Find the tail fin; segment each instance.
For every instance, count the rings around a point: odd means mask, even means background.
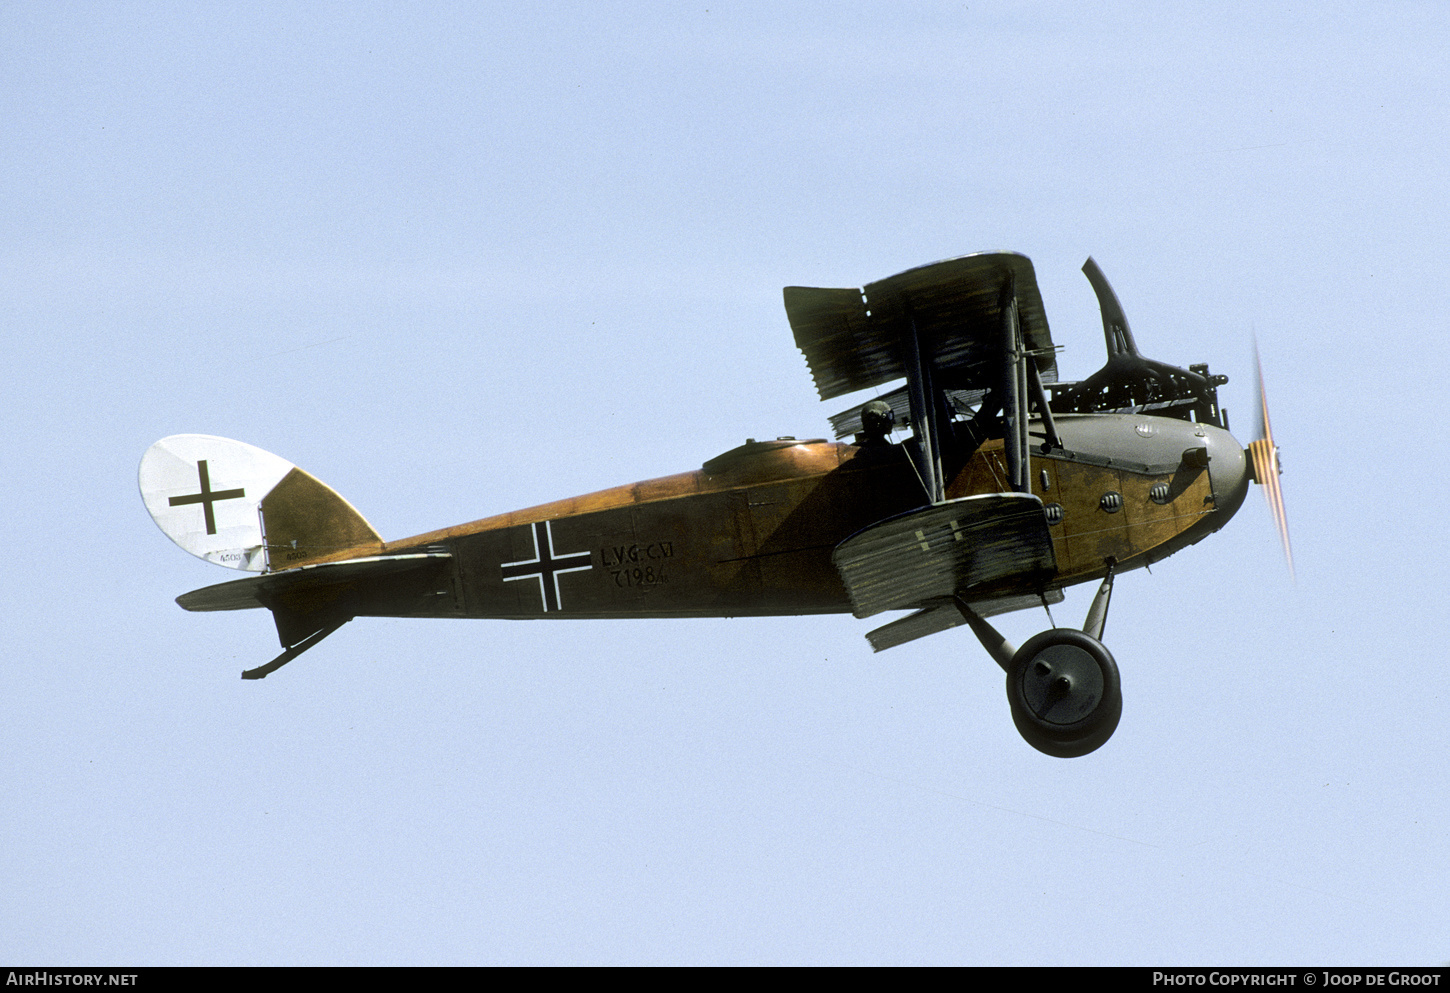
[[[212,562],[236,569],[265,572],[380,553],[381,537],[349,503],[329,487],[284,459],[242,442],[208,435],[174,435],[157,442],[144,454],[137,477],[146,508],[163,532],[186,551]]]

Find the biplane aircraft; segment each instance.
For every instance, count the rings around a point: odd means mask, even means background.
[[[1278,487],[1279,461],[1266,423],[1247,451],[1231,436],[1216,391],[1227,379],[1201,364],[1182,369],[1142,357],[1113,291],[1092,258],[1083,267],[1099,300],[1109,358],[1104,368],[1081,382],[1058,382],[1056,355],[1030,260],[1016,253],[979,253],[916,268],[857,289],[785,288],[785,311],[823,401],[873,388],[879,395],[830,419],[839,440],[749,440],[689,471],[386,542],[346,500],[292,463],[242,442],[202,435],[175,435],[155,443],[143,456],[138,478],[145,505],[160,528],[187,552],[256,575],[186,593],[176,601],[191,612],[269,608],[284,652],[242,678],[263,679],[356,617],[591,618],[732,617],[850,612],[863,619],[888,611],[912,611],[866,635],[877,652],[965,623],[1004,671],[1013,721],[1031,746],[1060,758],[1085,754],[1105,743],[1119,722],[1122,700],[1117,665],[1101,639],[1116,575],[1163,559],[1221,528],[1240,507],[1251,479],[1265,485],[1287,555],[1290,547]],[[1061,602],[1065,586],[1100,581],[1082,630],[1052,627],[1015,649],[985,619],[994,614]]]

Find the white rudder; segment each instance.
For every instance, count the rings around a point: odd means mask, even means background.
[[[335,491],[284,459],[239,441],[207,435],[173,435],[152,445],[143,456],[138,473],[139,487],[148,511],[163,532],[186,551],[217,564],[248,571],[263,572],[378,553],[382,539],[365,519]]]

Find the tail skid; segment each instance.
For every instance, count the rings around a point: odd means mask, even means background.
[[[321,641],[353,618],[345,617],[340,620],[333,621],[320,628],[295,645],[289,647],[279,656],[265,665],[249,670],[243,671],[242,678],[248,680],[264,678]],[[279,630],[282,625],[279,617]]]

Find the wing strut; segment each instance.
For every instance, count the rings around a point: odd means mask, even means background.
[[[1014,277],[1010,273],[1002,285],[999,309],[1002,316],[1002,392],[1005,435],[1004,442],[1010,487],[1013,492],[1030,493],[1028,445],[1028,367],[1030,360],[1023,345]]]
[[[1045,442],[1041,452],[1045,454],[1055,449],[1064,448],[1058,434],[1057,434],[1048,398],[1035,362],[1026,362],[1033,399],[1036,403],[1040,414],[1045,435]]]
[[[905,336],[910,410],[918,444],[918,470],[930,504],[935,505],[945,501],[945,480],[941,456],[940,423],[938,416],[938,399],[931,373],[931,366],[922,348],[916,320],[911,314],[908,303],[909,332]]]

